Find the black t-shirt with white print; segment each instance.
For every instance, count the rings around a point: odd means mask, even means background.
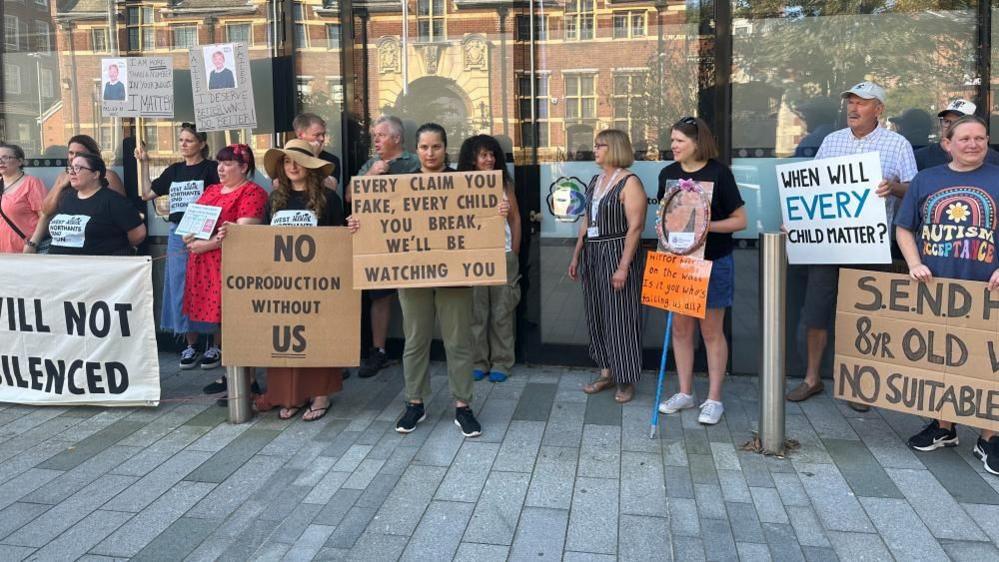
[[[52,218],[49,224],[49,232],[52,239],[49,253],[67,255],[127,255],[130,247],[126,233],[144,223],[139,213],[128,199],[108,188],[101,188],[87,199],[80,199],[77,192],[71,190],[60,199],[56,214]]]

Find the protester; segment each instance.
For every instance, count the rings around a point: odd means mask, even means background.
[[[915,152],[916,165],[919,171],[932,167],[945,164],[951,161],[951,155],[943,148],[944,140],[951,125],[956,121],[966,115],[974,115],[977,108],[975,104],[970,101],[962,99],[955,99],[946,108],[938,113],[938,119],[940,130],[940,141],[929,145]],[[999,164],[999,153],[990,147],[987,151],[986,162],[993,164]]]
[[[201,369],[212,369],[221,365],[221,310],[222,288],[221,269],[222,253],[217,231],[218,227],[227,222],[242,224],[261,224],[267,200],[267,192],[251,180],[255,171],[255,159],[250,148],[243,144],[234,144],[220,150],[216,156],[218,163],[217,169],[220,183],[208,186],[196,202],[201,205],[222,207],[211,238],[207,240],[199,240],[190,235],[183,237],[190,255],[187,266],[182,311],[191,321],[213,324],[213,343],[206,348],[201,361]],[[222,378],[204,387],[205,394],[213,394],[227,390],[226,380]]]
[[[912,147],[905,138],[882,127],[878,122],[884,111],[886,95],[882,87],[872,82],[861,82],[840,95],[847,100],[847,127],[833,132],[825,138],[816,154],[816,159],[860,154],[873,151],[879,154],[883,180],[875,191],[885,202],[889,226],[893,223],[895,211],[916,170]],[[835,313],[839,268],[835,265],[808,265],[806,271],[805,297],[801,316],[806,332],[807,366],[804,381],[786,395],[789,401],[802,401],[825,390],[820,378],[820,368],[828,341],[828,335]],[[860,412],[869,408],[850,402],[850,406]]]
[[[292,125],[296,138],[308,142],[318,157],[332,165],[331,171],[323,180],[323,187],[336,191],[339,184],[341,164],[339,158],[323,149],[326,142],[327,132],[327,124],[320,116],[313,113],[302,113],[294,118]],[[348,195],[346,187],[344,191],[345,196]]]
[[[140,176],[142,199],[148,201],[160,196],[169,196],[169,229],[160,321],[160,327],[165,331],[184,336],[187,346],[182,352],[179,367],[183,370],[194,369],[202,355],[196,348],[199,333],[211,334],[216,330],[214,325],[191,321],[182,311],[188,258],[186,243],[175,231],[189,205],[202,195],[207,185],[219,184],[218,163],[208,159],[209,151],[206,133],[198,132],[193,123],[183,123],[178,131],[177,145],[183,161],[173,163],[164,170],[156,180],[150,180],[149,157],[143,146],[135,148],[135,159],[148,164],[141,167]]]
[[[342,201],[335,191],[322,185],[332,172],[333,165],[313,155],[314,146],[305,140],[294,139],[286,143],[284,149],[269,149],[265,155],[265,168],[269,177],[275,178],[276,186],[268,200],[264,219],[266,223],[288,226],[342,226],[346,224]],[[302,418],[305,421],[316,421],[325,416],[330,406],[329,396],[342,390],[342,368],[267,368],[267,392],[253,402],[258,411],[265,411],[281,405],[278,417],[285,420],[294,417],[302,409],[308,407]]]
[[[505,234],[507,273],[507,283],[503,285],[487,286],[477,286],[473,288],[473,317],[471,329],[474,368],[472,372],[474,381],[481,380],[487,376],[492,383],[506,381],[515,361],[515,312],[520,299],[519,274],[519,254],[521,234],[520,215],[513,184],[506,167],[504,154],[497,140],[487,135],[478,135],[466,139],[460,149],[458,171],[482,171],[501,170],[503,175],[504,197],[510,207],[505,226]]]
[[[79,153],[68,168],[72,191],[61,197],[55,214],[47,223],[52,240],[49,253],[67,255],[129,255],[133,248],[145,240],[147,232],[142,217],[128,199],[108,189],[108,183],[106,166],[100,157],[89,153]]]
[[[0,184],[0,253],[34,253],[47,230],[47,222],[43,221],[42,206],[46,191],[44,186],[38,178],[26,174],[23,170],[25,155],[21,146],[0,142],[0,176],[3,180]]]
[[[83,134],[71,137],[67,144],[68,153],[67,162],[71,163],[78,154],[102,155],[100,147],[92,137]],[[56,211],[60,198],[70,184],[69,171],[62,173],[57,177],[43,203],[43,212],[45,216],[52,216]],[[122,195],[126,194],[121,178],[113,170],[107,170],[108,188]]]
[[[438,287],[434,288],[409,288],[399,289],[405,339],[403,358],[403,371],[405,382],[406,410],[396,423],[396,432],[411,433],[418,424],[426,419],[425,402],[431,395],[429,366],[431,341],[436,317],[439,321],[447,359],[449,387],[456,406],[454,422],[466,437],[481,436],[481,427],[470,407],[473,392],[471,340],[469,336],[472,319],[472,291],[470,287]],[[439,124],[429,123],[421,126],[416,133],[417,147],[422,173],[439,173],[452,171],[448,166],[446,131]],[[351,232],[357,232],[361,223],[353,214],[348,221]],[[509,204],[504,201],[498,207],[502,217],[508,214]]]
[[[709,387],[708,397],[700,406],[699,423],[710,425],[717,424],[724,411],[722,400],[722,387],[728,362],[728,344],[724,332],[724,321],[727,308],[732,305],[734,296],[734,260],[732,254],[734,247],[732,233],[745,229],[747,224],[746,208],[731,170],[717,160],[719,154],[715,140],[706,122],[698,118],[686,117],[673,125],[671,132],[671,148],[675,161],[660,172],[657,199],[661,201],[666,193],[667,181],[684,179],[712,183],[710,217],[703,258],[713,262],[708,285],[705,319],[700,319],[682,314],[673,314],[672,341],[680,388],[679,392],[659,405],[660,412],[668,414],[694,407],[693,384],[694,344],[698,324],[705,344],[708,365]]]
[[[901,115],[887,119],[895,128],[895,132],[903,136],[915,150],[929,145],[929,138],[932,128],[932,117],[925,111],[918,108],[910,108],[903,111]]]
[[[999,229],[994,212],[976,213],[970,209],[995,209],[999,196],[999,167],[986,163],[989,139],[986,122],[972,114],[958,119],[949,127],[943,139],[943,147],[952,157],[951,163],[922,171],[913,179],[896,218],[896,236],[912,277],[915,281],[926,282],[935,277],[988,282],[989,291],[999,290],[999,256],[995,250],[994,239],[982,237],[981,232],[995,233]],[[933,419],[923,430],[908,440],[908,446],[919,451],[930,451],[943,447],[953,447],[959,444],[955,423]],[[982,430],[973,451],[974,456],[983,462],[985,470],[994,475],[999,475],[999,436],[994,431]],[[942,243],[937,234],[945,230],[950,236]],[[982,250],[969,252],[960,249],[978,246]]]
[[[590,337],[589,354],[601,369],[600,376],[582,388],[586,394],[594,394],[616,385],[615,401],[625,403],[633,399],[641,368],[641,317],[640,313],[641,261],[638,251],[646,215],[647,199],[642,182],[627,169],[634,163],[634,153],[627,133],[614,129],[607,129],[597,134],[593,145],[596,164],[602,168],[602,173],[593,176],[586,190],[586,212],[583,216],[568,273],[571,279],[582,281],[588,332]]]
[[[404,128],[401,120],[395,116],[382,115],[376,120],[372,130],[372,137],[376,156],[372,157],[362,166],[357,175],[391,175],[419,173],[421,169],[420,160],[416,155],[404,150],[403,145]],[[391,320],[392,298],[396,293],[396,289],[377,289],[364,292],[370,300],[370,318],[373,347],[363,361],[358,371],[359,377],[364,378],[372,377],[388,364],[386,345],[388,331]]]

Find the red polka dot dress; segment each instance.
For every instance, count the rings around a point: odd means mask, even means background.
[[[191,254],[187,265],[183,308],[183,312],[193,321],[220,324],[221,320],[222,282],[221,276],[222,254],[221,248],[200,254]],[[235,222],[241,218],[253,218],[262,219],[268,196],[263,188],[252,182],[247,182],[238,188],[228,193],[223,193],[221,184],[208,186],[196,203],[204,205],[217,206],[223,208],[215,228],[227,222]]]

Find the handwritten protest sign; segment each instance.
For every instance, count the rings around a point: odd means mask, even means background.
[[[343,227],[288,227],[229,225],[223,249],[223,330],[224,364],[229,365],[276,367],[345,367],[358,365],[360,356],[360,291],[353,290],[349,232]]]
[[[222,207],[205,205],[193,203],[188,205],[183,217],[174,232],[179,236],[193,235],[195,239],[206,240],[210,239],[215,230],[216,224],[221,213]]]
[[[361,227],[353,238],[354,288],[432,287],[501,284],[506,282],[506,270],[504,218],[498,214],[497,208],[502,198],[502,175],[500,171],[354,177],[351,184],[353,214],[359,219]]]
[[[877,152],[802,162],[776,166],[783,223],[787,231],[787,251],[789,264],[867,264],[891,262],[890,239],[885,204],[874,192],[883,177]]]
[[[150,257],[55,256],[31,256],[0,253],[0,270],[18,274],[4,276],[4,295],[0,300],[0,401],[25,404],[128,406],[156,406],[160,398],[159,367],[153,313],[152,267]]]
[[[835,391],[838,398],[992,430],[999,430],[999,296],[989,291],[986,283],[940,279],[923,284],[903,275],[844,269],[840,273],[836,330]]]
[[[711,261],[666,253],[649,251],[646,257],[645,269],[642,281],[642,304],[693,317],[704,318],[706,311],[707,288],[712,267]]]
[[[172,57],[129,57],[116,62],[116,66],[127,68],[127,74],[122,72],[122,79],[127,85],[127,95],[121,99],[110,99],[106,96],[102,97],[101,113],[106,117],[131,117],[164,118],[169,119],[174,117],[174,93]],[[103,59],[109,61],[115,59]]]
[[[189,57],[195,116],[199,131],[221,131],[237,129],[252,129],[258,126],[250,70],[250,62],[247,47],[242,43],[228,43],[195,47],[189,51]]]

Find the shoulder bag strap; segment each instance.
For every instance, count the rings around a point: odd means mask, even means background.
[[[14,232],[23,240],[27,240],[26,236],[2,210],[2,198],[5,187],[2,178],[0,178],[0,215],[3,219]]]

